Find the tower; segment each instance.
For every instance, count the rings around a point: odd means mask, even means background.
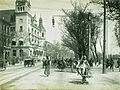
[[[24,47],[29,44],[29,39],[28,41],[29,36],[29,32],[31,28],[31,13],[30,15],[31,8],[30,1],[24,0],[16,0],[15,5],[15,21],[16,19],[15,25],[16,35],[14,40],[16,43],[16,47],[17,47],[19,48],[14,48],[15,51],[16,49],[17,55],[16,53],[17,57],[21,57],[23,55],[21,53],[27,50],[24,50]]]
[[[15,12],[17,13],[26,12],[30,12],[31,7],[30,2],[31,1],[23,0],[16,0],[15,5]]]

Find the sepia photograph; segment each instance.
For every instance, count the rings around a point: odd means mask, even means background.
[[[120,0],[0,0],[0,90],[120,90]]]

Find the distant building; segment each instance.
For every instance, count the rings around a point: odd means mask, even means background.
[[[29,1],[25,0],[16,0],[15,5],[15,9],[13,10],[1,10],[0,13],[0,18],[4,18],[4,21],[8,22],[10,24],[9,28],[10,26],[10,32],[14,33],[13,34],[10,47],[11,47],[9,57],[14,58],[18,58],[16,59],[20,58],[33,57],[42,57],[43,55],[44,50],[43,49],[43,44],[45,41],[45,37],[46,31],[44,27],[43,28],[42,19],[40,16],[39,21],[39,25],[37,25],[36,15],[32,16],[31,13],[31,5]]]

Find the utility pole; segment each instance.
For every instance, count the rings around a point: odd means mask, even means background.
[[[91,27],[90,22],[91,24],[90,19],[90,11],[88,14],[88,60],[90,60],[90,53],[91,41],[91,28],[90,25]]]
[[[102,73],[104,74],[105,73],[106,65],[106,0],[104,0],[104,25],[103,38],[103,66]]]

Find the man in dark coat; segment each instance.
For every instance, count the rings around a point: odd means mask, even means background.
[[[45,69],[44,74],[47,75],[47,78],[50,74],[50,60],[48,56],[46,56],[46,59],[44,63],[45,63]]]

